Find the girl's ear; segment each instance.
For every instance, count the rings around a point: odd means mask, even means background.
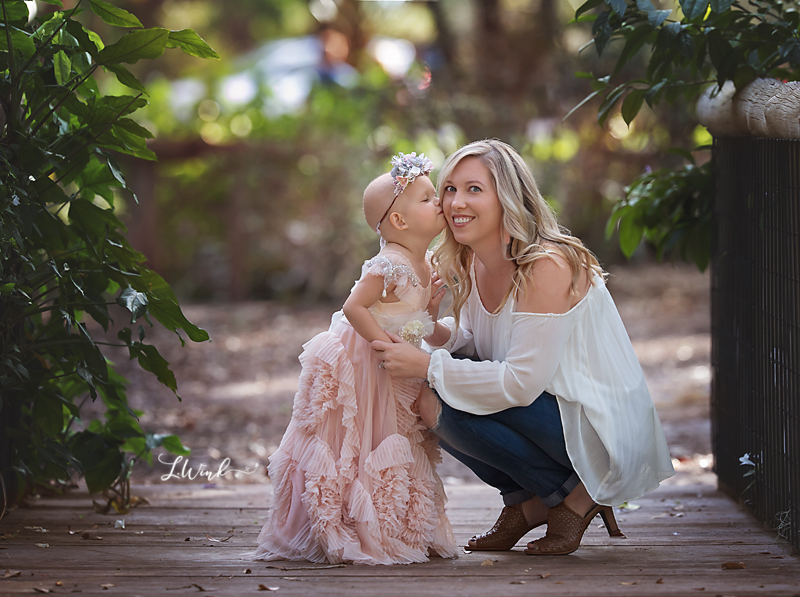
[[[392,212],[389,217],[390,223],[391,221],[392,226],[399,230],[404,230],[409,227],[403,218],[402,215],[397,212]]]

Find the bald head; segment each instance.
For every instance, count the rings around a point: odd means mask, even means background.
[[[379,220],[385,213],[395,196],[394,180],[390,174],[386,173],[373,180],[367,187],[364,193],[363,200],[363,208],[366,221],[371,229],[375,230],[379,222]]]

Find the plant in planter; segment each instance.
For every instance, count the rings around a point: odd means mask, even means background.
[[[604,76],[578,72],[579,77],[591,79],[593,92],[572,110],[578,109],[596,97],[602,97],[598,110],[598,122],[602,125],[621,100],[621,115],[629,125],[645,103],[652,107],[665,100],[672,105],[681,97],[693,106],[706,86],[713,83],[719,91],[726,81],[732,81],[738,91],[758,77],[772,77],[784,80],[798,80],[800,61],[800,14],[796,3],[779,0],[682,0],[677,4],[645,0],[587,0],[576,12],[576,22],[592,22],[592,44],[600,56],[619,41],[622,46],[612,73]],[[710,162],[697,166],[689,152],[678,150],[690,163],[679,170],[664,169],[645,173],[630,186],[626,197],[614,207],[607,230],[609,238],[618,225],[620,245],[625,255],[630,256],[644,237],[655,245],[659,257],[673,250],[703,270],[709,264],[713,201]],[[625,76],[626,68],[646,47],[650,51],[644,76],[632,79]]]
[[[0,16],[0,249],[0,430],[3,495],[13,500],[36,484],[59,488],[76,472],[83,475],[90,492],[106,491],[107,508],[122,510],[130,506],[129,482],[132,459],[152,461],[151,451],[159,445],[176,454],[188,453],[177,437],[143,430],[126,400],[125,382],[102,352],[106,344],[93,336],[86,322],[89,317],[107,330],[110,323],[109,305],[119,303],[130,312],[130,323],[118,333],[119,346],[125,346],[138,363],[178,395],[176,379],[156,347],[145,343],[146,330],[139,320],[153,318],[167,328],[194,341],[208,340],[208,334],[187,320],[166,281],[145,266],[145,257],[128,245],[123,225],[114,213],[115,188],[129,190],[113,154],[122,153],[146,159],[156,159],[145,143],[152,135],[129,116],[147,103],[145,88],[124,65],[161,56],[167,48],[178,48],[195,57],[219,57],[193,30],[143,29],[136,16],[102,0],[79,0],[73,9],[64,10],[60,0],[45,0],[61,9],[30,21],[27,4],[21,0],[2,0]],[[99,35],[73,18],[82,10],[90,10],[108,24],[129,29],[117,42],[105,46]],[[111,73],[134,94],[117,96],[102,94],[93,75],[101,69]],[[105,420],[81,421],[82,406],[99,398],[105,406]]]

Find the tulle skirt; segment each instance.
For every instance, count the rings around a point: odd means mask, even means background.
[[[451,527],[445,513],[445,491],[435,470],[440,454],[436,438],[426,429],[411,408],[421,388],[421,380],[391,380],[364,339],[344,320],[335,320],[330,329],[308,341],[300,358],[302,369],[291,420],[278,450],[271,456],[268,471],[274,487],[274,500],[270,517],[259,536],[255,559],[307,560],[322,563],[387,564],[425,562],[432,551],[445,558],[457,555]]]

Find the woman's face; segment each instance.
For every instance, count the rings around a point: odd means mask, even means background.
[[[459,162],[445,181],[443,186],[442,205],[448,225],[457,241],[474,249],[479,245],[499,242],[501,238],[503,210],[494,186],[492,176],[489,170],[478,158],[470,156],[463,159]]]

